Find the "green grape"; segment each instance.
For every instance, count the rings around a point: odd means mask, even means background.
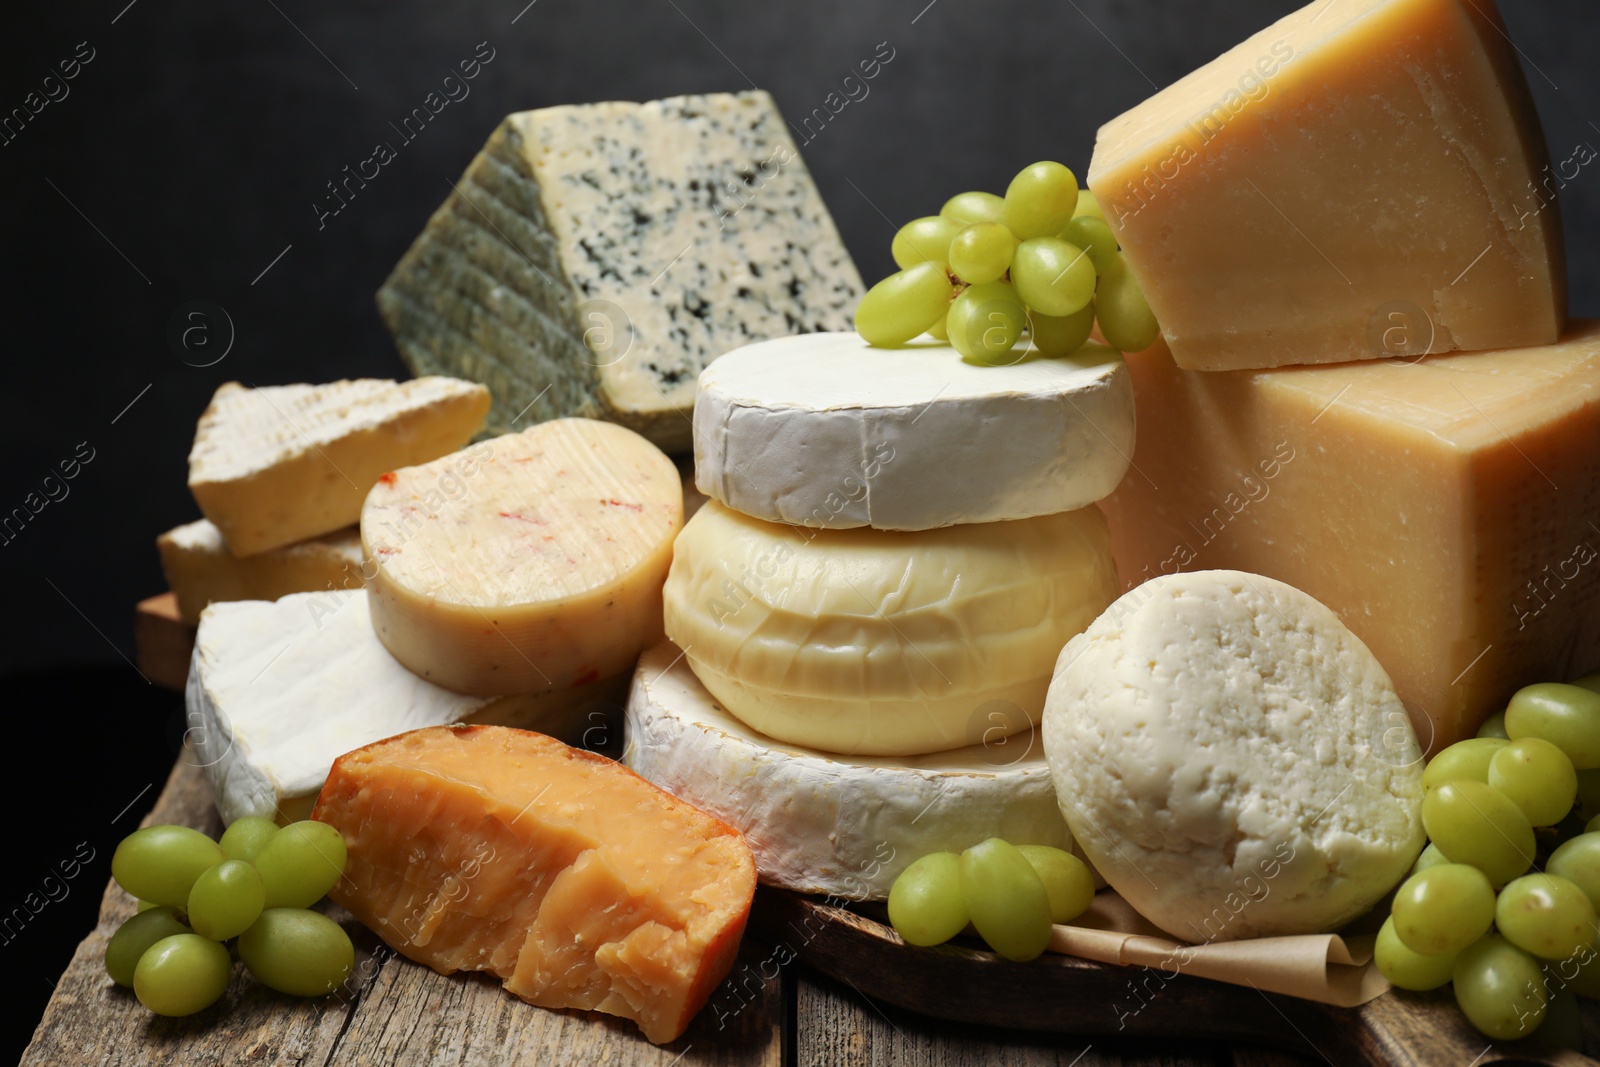
[[[1457,1003],[1472,1024],[1482,1033],[1497,1040],[1509,1040],[1525,1035],[1539,1026],[1546,1014],[1547,994],[1539,964],[1534,958],[1498,936],[1489,934],[1459,954],[1452,976]]]
[[[951,242],[963,226],[957,221],[939,216],[927,216],[916,219],[900,228],[892,239],[891,254],[898,267],[905,269],[922,262],[948,262],[948,252]]]
[[[1596,934],[1596,911],[1583,889],[1568,879],[1550,874],[1531,874],[1511,881],[1500,893],[1494,912],[1495,925],[1500,934],[1521,949],[1543,959],[1566,960],[1582,949],[1593,947]]]
[[[1496,897],[1488,878],[1476,868],[1462,864],[1448,863],[1431,867],[1411,876],[1396,892],[1391,913],[1395,933],[1408,948],[1422,955],[1454,955],[1471,944],[1488,931],[1495,918]]]
[[[122,888],[139,899],[178,909],[186,907],[189,892],[199,875],[225,858],[219,845],[204,834],[187,827],[170,825],[157,825],[139,829],[127,837],[118,846],[112,858],[112,876]]]
[[[162,906],[150,901],[137,900],[137,912],[141,913]]]
[[[1096,276],[1093,262],[1081,248],[1057,237],[1037,237],[1023,241],[1017,248],[1011,266],[1011,281],[1021,299],[1028,307],[1045,315],[1060,317],[1074,314],[1090,303],[1095,293]]]
[[[1504,712],[1497,712],[1486,720],[1478,730],[1477,737],[1482,738],[1488,738],[1509,739],[1506,732],[1505,725]]]
[[[1376,939],[1374,959],[1380,973],[1398,988],[1416,991],[1432,990],[1450,982],[1458,953],[1430,956],[1414,952],[1395,933],[1393,916],[1389,916],[1382,925]]]
[[[1012,286],[1002,281],[967,287],[951,304],[947,322],[950,343],[969,361],[990,365],[999,365],[1019,362],[1023,355],[1010,356],[1027,322],[1027,312]]]
[[[1538,683],[1519,690],[1513,695],[1505,712],[1505,722],[1508,735],[1513,741],[1532,736],[1551,742],[1562,750],[1578,770],[1600,768],[1600,694],[1578,686],[1558,683]]]
[[[960,862],[960,881],[962,894],[971,922],[991,948],[1002,957],[1020,962],[1037,958],[1047,946],[1052,931],[1050,898],[1043,882],[1025,856],[1013,846],[998,838],[991,838],[961,853]]]
[[[1519,808],[1501,793],[1486,784],[1467,780],[1456,780],[1427,791],[1422,804],[1423,823],[1428,835],[1441,852],[1454,863],[1478,867],[1494,885],[1504,884],[1527,870],[1535,858],[1535,840],[1532,828]]]
[[[1119,246],[1108,225],[1100,217],[1089,215],[1080,215],[1073,218],[1060,235],[1064,240],[1086,251],[1097,272],[1104,272],[1119,251]]]
[[[1041,845],[1021,845],[1016,848],[1029,862],[1044,884],[1050,904],[1051,918],[1054,923],[1067,923],[1084,913],[1095,899],[1094,877],[1087,865],[1075,855],[1060,849]]]
[[[236,820],[227,827],[220,839],[219,844],[226,858],[253,862],[256,856],[269,839],[277,833],[279,828],[273,820],[257,816],[245,816]]]
[[[1488,784],[1510,798],[1524,813],[1534,827],[1552,826],[1562,819],[1572,810],[1576,797],[1577,785],[1576,770],[1560,748],[1539,738],[1527,737],[1507,744],[1494,754],[1488,769]],[[1476,739],[1481,744],[1487,739]]]
[[[902,345],[925,331],[948,312],[954,288],[944,262],[927,261],[893,274],[874,285],[862,298],[855,312],[855,328],[870,345],[892,347]]]
[[[1424,849],[1416,861],[1410,874],[1415,874],[1432,867],[1452,862],[1434,845],[1430,843]]]
[[[1074,214],[1074,218],[1088,216],[1104,219],[1103,211],[1093,193],[1086,189],[1080,189]]]
[[[1443,749],[1428,762],[1423,775],[1424,788],[1432,788],[1452,780],[1465,779],[1487,783],[1489,764],[1494,755],[1510,742],[1500,739],[1479,737],[1458,742]]]
[[[1584,826],[1583,833],[1593,833],[1600,829],[1600,815],[1596,815],[1595,817],[1589,820]]]
[[[1568,684],[1586,689],[1592,692],[1600,693],[1600,672],[1596,672],[1577,679]]]
[[[1159,335],[1159,326],[1136,279],[1132,274],[1123,255],[1118,253],[1101,275],[1095,301],[1098,320],[1102,334],[1111,346],[1125,352],[1141,351],[1153,344]]]
[[[919,946],[929,946],[943,943],[962,931],[970,921],[961,895],[959,856],[950,852],[939,852],[922,857],[911,864],[898,876],[891,889],[888,901],[889,920],[906,943]]]
[[[1581,770],[1577,770],[1577,807],[1587,817],[1600,816],[1600,769]]]
[[[1584,1039],[1581,1010],[1576,997],[1569,992],[1557,992],[1549,996],[1545,1018],[1534,1034],[1535,1039],[1556,1047],[1567,1048],[1582,1052],[1584,1048]]]
[[[335,990],[349,974],[354,962],[354,949],[349,937],[339,925],[322,914],[297,908],[269,908],[237,941],[239,955],[257,981],[277,991],[302,996],[321,996]]]
[[[104,959],[106,971],[117,985],[132,987],[138,961],[152,945],[170,936],[192,932],[178,918],[173,909],[157,906],[149,910],[140,912],[122,923],[107,943]]]
[[[219,943],[192,933],[179,933],[156,942],[140,958],[134,972],[133,987],[140,1002],[149,1010],[162,1016],[187,1016],[202,1010],[217,1001],[225,992],[232,973],[232,961],[227,949]]]
[[[947,315],[942,315],[931,325],[927,329],[927,334],[935,339],[943,341],[948,341]]]
[[[240,860],[229,860],[212,868],[200,876],[190,894],[187,910],[189,921],[195,932],[213,940],[222,941],[238,936],[258,918],[265,903],[266,891],[262,877],[250,863]]]
[[[258,855],[255,865],[265,885],[265,907],[269,909],[282,907],[305,908],[320,900],[338,881],[343,872],[347,857],[346,845],[340,832],[329,824],[309,820],[289,824],[271,839]]]
[[[1600,833],[1586,832],[1567,840],[1552,852],[1545,866],[1545,872],[1569,880],[1578,886],[1589,898],[1593,906],[1600,912]]]
[[[949,267],[961,280],[972,284],[981,284],[999,280],[1010,267],[1017,242],[1009,229],[999,223],[977,223],[962,229],[949,245]]]
[[[1553,989],[1570,991],[1581,997],[1600,1000],[1600,951],[1586,947],[1566,960],[1548,962],[1545,966],[1548,987]]]
[[[1088,340],[1094,324],[1094,310],[1091,303],[1073,315],[1061,317],[1047,316],[1031,310],[1028,317],[1030,335],[1034,349],[1041,355],[1048,357],[1068,356],[1078,351]]]
[[[1010,182],[1004,198],[1005,224],[1021,241],[1059,233],[1073,217],[1078,205],[1079,185],[1073,172],[1062,164],[1054,162],[1040,162],[1023,169]]]
[[[999,196],[985,192],[963,192],[952,197],[941,207],[940,216],[957,222],[964,226],[982,222],[1005,223],[1005,201]]]

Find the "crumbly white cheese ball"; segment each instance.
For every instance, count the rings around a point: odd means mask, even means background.
[[[1329,931],[1363,913],[1401,879],[1421,849],[1422,756],[1403,706],[1379,661],[1333,612],[1305,593],[1276,580],[1236,571],[1210,571],[1159,577],[1128,592],[1061,651],[1043,717],[1045,747],[1063,816],[1098,870],[1140,913],[1177,938],[1199,942]]]

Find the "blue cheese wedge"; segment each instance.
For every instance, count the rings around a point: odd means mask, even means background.
[[[863,288],[859,275],[769,94],[753,92],[678,97],[645,103],[616,102],[556,107],[512,114],[503,121],[382,287],[377,302],[403,357],[416,374],[449,374],[483,382],[495,396],[486,430],[501,435],[547,419],[573,415],[610,419],[634,429],[668,451],[689,451],[697,375],[711,360],[744,344],[796,333],[849,329]]]

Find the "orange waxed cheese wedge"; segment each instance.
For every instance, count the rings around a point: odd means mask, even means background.
[[[756,871],[751,853],[739,832],[646,781],[613,760],[565,745],[541,734],[497,726],[454,726],[415,730],[347,753],[335,763],[312,816],[339,828],[349,849],[347,872],[331,896],[400,953],[439,971],[485,970],[502,979],[508,991],[539,1006],[598,1010],[634,1020],[652,1042],[677,1038],[731,968],[753,899]]]

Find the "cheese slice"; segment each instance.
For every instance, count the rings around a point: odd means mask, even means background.
[[[667,641],[641,656],[628,701],[624,762],[652,783],[741,830],[754,855],[762,882],[788,889],[856,900],[886,900],[895,878],[913,861],[934,851],[960,851],[996,835],[1014,844],[1041,844],[1072,851],[1075,843],[1058,808],[1040,734],[1032,728],[1008,737],[1001,730],[985,744],[927,755],[900,758],[840,757],[777,741],[752,730],[722,707],[701,684],[676,646]]]
[[[1436,749],[1470,735],[1524,683],[1572,678],[1600,664],[1600,322],[1575,322],[1561,344],[1533,349],[1255,372],[1207,373],[1179,370],[1161,347],[1127,357],[1142,421],[1132,474],[1104,504],[1120,575],[1130,584],[1178,571],[1223,568],[1261,573],[1299,587],[1327,605],[1369,646],[1395,682],[1425,746]]]
[[[424,678],[459,692],[482,695],[559,689],[629,671],[641,651],[662,637],[661,592],[685,506],[680,476],[672,461],[638,434],[612,423],[563,418],[480,443],[458,454],[386,475],[368,496],[360,521],[365,554],[376,565],[368,587],[377,634],[395,658]]]
[[[1116,351],[1094,344],[1065,359],[1026,359],[1007,367],[982,367],[964,362],[954,348],[928,339],[897,349],[873,348],[854,332],[800,335],[759,343],[729,353],[702,372],[694,417],[697,485],[703,493],[753,517],[811,527],[911,530],[1025,518],[1082,508],[1109,494],[1126,470],[1134,439],[1133,396],[1126,369]]]
[[[197,625],[201,611],[212,602],[247,600],[274,600],[289,593],[336,589],[359,589],[362,584],[362,559],[358,527],[353,526],[322,536],[242,558],[229,551],[217,527],[205,518],[171,529],[156,539],[168,588],[175,594],[181,617],[191,625]]]
[[[230,551],[239,556],[251,555],[335,531],[358,522],[362,501],[379,476],[392,468],[424,462],[459,449],[479,430],[490,403],[484,387],[437,376],[399,383],[372,379],[345,380],[323,385],[290,385],[248,389],[234,382],[220,386],[200,420],[189,459],[189,487],[203,514],[217,526]]]
[[[1101,128],[1087,180],[1145,293],[1180,367],[1219,370],[1547,344],[1557,340],[1566,314],[1566,274],[1554,175],[1520,63],[1493,0],[1314,0]]]
[[[711,500],[688,523],[677,541],[665,592],[665,628],[716,700],[753,729],[784,742],[829,752],[897,756],[957,749],[1024,729],[1039,719],[1055,656],[1065,641],[1083,629],[1117,594],[1105,521],[1094,508],[1010,522],[955,526],[912,533],[872,530],[813,530],[755,520]]]
[[[363,591],[338,591],[290,594],[276,601],[241,601],[212,604],[201,616],[186,691],[187,735],[206,774],[225,823],[249,814],[289,821],[306,817],[336,757],[366,744],[415,728],[465,721],[523,726],[574,739],[601,724],[623,691],[614,681],[530,697],[468,697],[441,688],[413,675],[390,656],[376,638]]]
[[[669,451],[688,451],[696,375],[713,359],[742,344],[797,332],[848,329],[864,287],[771,96],[752,91],[676,97],[647,103],[612,102],[525,111],[506,117],[379,291],[377,304],[413,372],[460,374],[489,384],[496,398],[488,428],[502,434],[545,419],[574,415],[609,419],[631,427]]]

